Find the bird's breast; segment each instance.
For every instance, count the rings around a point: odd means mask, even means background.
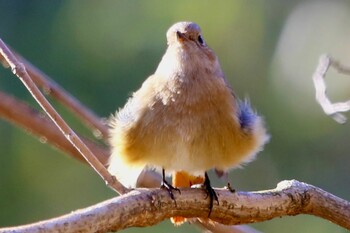
[[[231,144],[236,140],[234,138],[238,136],[239,124],[236,116],[235,101],[230,89],[226,84],[223,78],[219,77],[213,77],[209,78],[195,76],[197,77],[187,77],[187,81],[181,78],[170,80],[163,87],[159,87],[155,94],[153,104],[148,107],[144,112],[134,132],[141,132],[140,142],[142,140],[144,146],[142,159],[146,160],[153,164],[172,170],[177,170],[181,169],[191,171],[208,169],[223,158],[230,155]],[[140,145],[141,143],[135,143],[135,145]]]
[[[176,170],[182,170],[194,173],[201,172],[215,167],[225,169],[236,166],[243,161],[245,157],[250,156],[257,150],[258,144],[254,135],[243,132],[238,119],[235,99],[222,77],[215,77],[195,76],[190,80],[172,79],[154,87],[152,95],[141,94],[136,96],[142,96],[142,100],[134,100],[139,103],[146,99],[148,104],[143,106],[137,113],[134,121],[114,134],[119,136],[115,140],[120,150],[119,154],[130,164],[140,163],[162,167],[169,171]]]

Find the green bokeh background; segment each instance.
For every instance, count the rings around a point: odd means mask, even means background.
[[[166,47],[165,32],[174,22],[186,20],[197,22],[201,26],[205,39],[218,55],[224,71],[237,94],[243,98],[248,96],[258,112],[264,115],[272,138],[265,150],[259,155],[258,159],[244,168],[231,172],[230,177],[235,188],[241,190],[261,190],[275,187],[278,182],[285,179],[296,179],[313,184],[350,201],[350,146],[348,138],[350,131],[349,124],[339,125],[325,115],[315,100],[312,76],[320,55],[327,52],[346,64],[350,64],[350,1],[229,0],[223,1],[163,1],[159,0],[141,1],[132,0],[108,1],[10,1],[0,0],[0,37],[100,116],[105,118],[123,105],[131,92],[139,87],[145,78],[154,71]],[[61,215],[113,197],[114,193],[104,186],[104,182],[88,167],[41,142],[24,131],[0,119],[0,227],[29,223]],[[251,225],[264,232],[347,232],[341,228],[324,220],[311,216],[302,215],[295,217],[285,217]],[[7,70],[0,68],[0,89],[37,106],[19,81]],[[350,79],[331,70],[327,79],[330,94],[334,100],[349,99]],[[154,227],[128,229],[123,232],[200,232],[195,226],[188,225],[176,228],[166,221]],[[53,102],[64,117],[77,131],[85,133],[80,123],[58,104]],[[213,178],[216,186],[223,186],[221,182]]]

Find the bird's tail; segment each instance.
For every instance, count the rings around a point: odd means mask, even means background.
[[[178,188],[183,187],[190,187],[193,185],[199,184],[203,184],[204,180],[204,176],[194,176],[186,172],[182,171],[176,171],[178,172],[174,172],[172,178],[172,182],[173,186]],[[176,226],[179,226],[187,221],[187,219],[181,216],[176,216],[171,218],[171,222]]]
[[[141,173],[145,167],[144,165],[132,165],[128,163],[127,163],[118,155],[112,154],[110,157],[109,165],[108,167],[108,171],[113,175],[125,186],[129,188],[133,188],[137,186],[138,179]]]

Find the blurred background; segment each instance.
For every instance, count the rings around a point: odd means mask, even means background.
[[[237,190],[261,190],[274,188],[279,181],[286,179],[297,179],[317,186],[350,201],[350,145],[349,140],[350,124],[340,125],[324,114],[316,102],[312,76],[321,54],[328,53],[343,63],[350,66],[350,1],[340,1],[234,0],[224,0],[214,3],[205,0],[187,1],[183,0],[173,1],[150,0],[146,1],[125,0],[115,1],[12,1],[0,0],[0,37],[7,43],[51,77],[101,117],[107,117],[124,104],[131,92],[139,88],[144,79],[154,72],[166,48],[165,32],[173,23],[185,20],[197,22],[201,26],[205,40],[218,55],[223,69],[235,91],[241,98],[249,97],[254,107],[265,117],[272,139],[256,160],[244,168],[230,172],[230,179]],[[0,227],[29,223],[61,215],[96,203],[114,196],[101,179],[87,166],[42,143],[21,129],[0,119]],[[286,217],[250,225],[263,232],[322,232],[347,232],[341,228],[324,220],[311,216],[301,215],[294,217]],[[0,68],[0,89],[37,106],[19,81],[6,69]],[[349,99],[350,78],[330,71],[327,77],[330,95],[334,101]],[[132,228],[122,232],[200,232],[197,228],[188,224],[175,229],[167,220],[157,226],[146,228]],[[52,101],[75,130],[86,133],[80,123],[59,105]],[[216,187],[224,185],[211,172]]]

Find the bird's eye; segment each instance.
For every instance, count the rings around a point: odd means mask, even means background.
[[[197,39],[200,45],[204,45],[205,44],[204,40],[200,34]]]

